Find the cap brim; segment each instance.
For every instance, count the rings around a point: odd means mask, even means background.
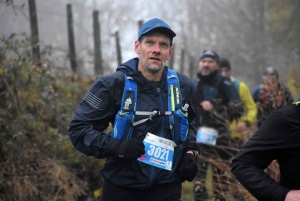
[[[176,35],[173,31],[165,27],[156,27],[154,28],[149,30],[145,33],[142,35],[142,36],[152,31],[155,31],[162,34],[167,36],[172,40]]]

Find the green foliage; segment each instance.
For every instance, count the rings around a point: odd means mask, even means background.
[[[293,51],[297,51],[299,57],[300,45],[300,40],[299,36],[300,30],[300,26],[299,22],[300,18],[300,11],[299,13],[300,5],[300,1],[296,0],[284,0],[286,1],[278,0],[269,0],[268,8],[268,17],[270,28],[276,42],[280,45],[284,44],[286,48],[288,48],[289,52]]]
[[[68,137],[68,125],[78,104],[94,79],[80,80],[74,76],[65,74],[58,71],[54,72],[55,67],[50,65],[48,61],[33,63],[31,58],[29,41],[25,36],[21,36],[21,40],[16,37],[0,40],[0,159],[0,200],[72,200],[84,200],[94,197],[93,191],[100,188],[102,182],[100,171],[104,161],[85,156],[74,149]]]
[[[289,87],[290,88],[294,98],[296,99],[294,100],[300,100],[300,65],[292,67],[289,71],[289,74],[287,78],[287,82]]]

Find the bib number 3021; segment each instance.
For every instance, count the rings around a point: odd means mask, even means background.
[[[139,159],[137,160],[155,167],[167,170],[172,171],[174,148],[176,145],[172,140],[166,139],[155,135],[150,133],[147,133],[146,137],[143,142],[145,146],[145,154],[138,158]]]
[[[147,151],[148,155],[151,156],[155,156],[153,157],[157,158],[164,160],[167,160],[169,155],[169,150],[159,147],[153,146],[155,145],[151,145],[149,146],[150,150]]]

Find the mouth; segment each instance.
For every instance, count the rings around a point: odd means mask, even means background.
[[[161,61],[159,58],[155,57],[150,57],[149,60],[156,61]]]

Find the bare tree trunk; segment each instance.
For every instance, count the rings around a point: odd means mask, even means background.
[[[40,60],[40,56],[39,41],[38,27],[37,16],[36,5],[35,0],[28,0],[29,8],[30,19],[31,31],[31,36],[32,52],[35,58],[33,59],[37,59]]]
[[[117,60],[119,66],[122,62],[122,57],[120,44],[119,37],[119,31],[116,31],[115,34],[116,45],[117,55]]]
[[[103,74],[102,56],[101,47],[101,37],[100,28],[99,17],[99,12],[97,11],[93,11],[93,24],[94,42],[94,71],[97,76]]]
[[[138,29],[140,29],[144,22],[142,21],[144,20],[139,20],[138,23]]]
[[[181,51],[180,63],[179,72],[183,74],[184,74],[184,70],[185,60],[185,51],[183,48]]]
[[[77,70],[77,62],[76,53],[74,37],[73,19],[72,8],[71,4],[67,4],[67,19],[68,31],[69,47],[69,51],[70,61],[71,69],[72,69],[75,74]]]
[[[191,80],[195,78],[194,75],[194,70],[195,72],[194,67],[194,62],[195,64],[194,59],[192,56],[189,56],[189,77]]]
[[[256,71],[254,71],[254,78],[257,84],[261,82],[261,76],[257,76],[257,74],[261,74],[261,73],[266,66],[267,65],[266,58],[267,48],[266,50],[265,35],[265,2],[260,0],[257,0],[256,6],[257,12],[256,24],[255,22],[253,23],[257,26],[255,27],[256,33],[256,41],[255,52],[256,58],[255,65]]]

